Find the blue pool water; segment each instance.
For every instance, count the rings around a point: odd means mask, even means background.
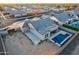
[[[59,44],[61,44],[62,41],[70,35],[68,34],[64,34],[66,35],[60,34],[57,35],[57,36],[52,39],[54,41]],[[63,43],[64,43],[64,42],[63,41]]]
[[[79,22],[76,22],[72,24],[71,25],[77,28],[79,28]]]

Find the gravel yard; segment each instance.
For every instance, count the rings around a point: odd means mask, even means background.
[[[48,55],[53,54],[57,53],[56,52],[59,48],[59,47],[52,43],[48,41],[43,41],[41,44],[37,45],[33,45],[30,39],[27,38],[24,34],[20,32],[16,32],[15,34],[11,36],[7,35],[6,38],[6,42],[5,43],[8,54],[13,55],[45,55],[50,54]]]

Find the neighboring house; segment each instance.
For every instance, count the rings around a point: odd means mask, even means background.
[[[18,10],[25,11],[27,10],[27,7],[23,6],[22,7],[20,6],[15,8]]]
[[[26,13],[16,9],[12,8],[5,8],[5,11],[13,15],[15,16],[13,17],[20,17],[28,15]]]
[[[33,10],[38,9],[36,7],[31,5],[32,6],[20,6],[15,8],[18,10],[25,11],[25,12],[29,10]]]
[[[44,14],[42,14],[41,18],[43,19],[51,17],[49,16],[51,15]]]
[[[27,10],[27,14],[30,15],[38,14],[42,14],[46,12],[45,10],[40,8],[41,9],[37,8],[39,9],[31,10]]]
[[[49,18],[45,18],[47,19],[42,19],[35,21],[25,21],[22,27],[21,28],[22,32],[26,33],[24,34],[26,35],[30,38],[35,45],[40,43],[41,41],[49,38],[57,32],[58,28],[58,26],[53,22],[54,21]]]
[[[55,14],[54,15],[57,19],[63,23],[67,23],[68,25],[69,21],[71,21],[75,19],[76,21],[77,15],[73,12],[63,12],[65,13]]]
[[[45,6],[42,8],[46,11],[52,10],[51,9],[51,7],[47,6]]]
[[[25,7],[28,9],[26,10],[33,10],[37,9],[37,7],[33,5],[29,5]]]
[[[79,7],[78,7],[74,9],[75,14],[78,16],[79,19]]]
[[[66,10],[66,8],[64,7],[58,7],[60,8],[56,7],[52,7],[51,10],[58,11],[62,10]]]

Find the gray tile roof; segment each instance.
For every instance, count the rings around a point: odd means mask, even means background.
[[[36,30],[42,34],[44,34],[44,33],[50,25],[51,26],[52,26],[56,23],[52,22],[54,21],[49,18],[45,18],[47,19],[43,19],[36,21],[31,22],[31,23],[35,28]]]
[[[69,12],[63,12],[65,13],[58,14],[54,14],[56,18],[58,18],[60,21],[65,22],[69,20],[67,19],[75,18],[76,14],[75,16],[75,13]],[[70,14],[74,16],[70,16],[67,14]]]
[[[19,10],[15,10],[17,9],[13,10],[12,8],[6,8],[7,12],[8,12],[15,15],[18,14],[24,14],[26,13]]]

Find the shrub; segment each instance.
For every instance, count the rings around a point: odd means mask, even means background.
[[[8,30],[9,35],[11,35],[11,36],[15,33],[17,32],[13,29],[12,30]]]
[[[67,24],[63,24],[64,27],[77,31],[79,31],[79,28],[74,27]]]

